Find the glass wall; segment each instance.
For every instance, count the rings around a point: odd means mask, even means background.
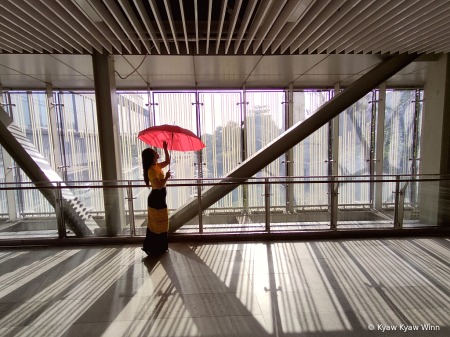
[[[141,92],[124,92],[118,94],[118,107],[123,179],[143,182],[140,152],[148,146],[137,139],[138,133],[151,125],[176,124],[198,134],[207,146],[201,152],[187,152],[171,151],[171,170],[175,178],[191,183],[198,178],[211,179],[224,177],[245,159],[250,157],[286,131],[287,110],[285,91],[247,91],[244,110],[243,91],[219,91]],[[102,181],[95,96],[92,92],[79,93],[55,92],[53,99],[55,104],[49,107],[45,92],[10,91],[3,94],[13,105],[12,112],[14,121],[54,169],[66,182],[79,182],[87,187],[72,190],[91,213],[104,212],[102,189],[93,188],[91,181]],[[388,90],[386,96],[385,130],[383,151],[384,161],[384,174],[404,174],[419,173],[420,138],[423,90]],[[374,160],[378,92],[374,90],[339,115],[339,175],[349,176],[370,175]],[[330,129],[328,123],[293,148],[293,176],[315,177],[329,175]],[[251,212],[264,208],[264,184],[238,187],[211,207],[210,211],[242,212],[246,197]],[[331,90],[301,90],[293,94],[293,124],[301,123],[314,114],[320,106],[331,99]],[[328,184],[293,184],[294,207],[300,208],[329,205]],[[37,190],[24,190],[16,192],[18,213],[25,217],[34,214],[53,214],[53,208]],[[343,184],[339,188],[339,205],[370,205],[374,193],[369,183],[361,184]],[[168,199],[169,209],[175,210],[197,196],[197,187],[171,187]],[[281,156],[258,173],[254,177],[286,177],[285,156]],[[282,184],[271,184],[271,207],[286,207],[286,186]],[[135,188],[135,211],[146,212],[148,188]],[[393,203],[392,186],[384,183],[383,204]],[[56,115],[58,141],[52,139],[50,112]],[[407,203],[417,202],[417,187],[410,186],[406,198]],[[15,172],[15,182],[29,182],[29,178],[18,168]],[[0,196],[0,214],[7,214],[6,196],[4,190]],[[5,175],[2,161],[0,165],[0,183]],[[60,158],[53,146],[59,142]]]
[[[293,148],[293,176],[328,176],[328,166],[327,162],[328,157],[329,137],[329,124],[326,124]],[[307,119],[315,113],[320,106],[327,102],[330,98],[330,91],[303,91],[293,93],[293,125],[300,123]],[[328,205],[328,188],[326,184],[306,184],[294,184],[294,206],[303,206],[324,205]]]
[[[246,95],[248,104],[246,116],[246,127],[247,157],[250,157],[260,150],[280,135],[285,131],[285,103],[285,92],[281,91],[257,91],[259,92],[248,91]],[[255,175],[253,177],[275,177],[286,176],[285,163],[285,155],[282,155]],[[264,206],[264,200],[261,196],[264,192],[263,185],[248,185],[248,207],[260,207]],[[286,202],[286,189],[285,185],[277,184],[272,184],[271,189],[271,206],[285,206]]]

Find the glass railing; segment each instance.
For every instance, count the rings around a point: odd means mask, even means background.
[[[176,235],[191,234],[224,234],[294,232],[334,230],[391,229],[416,228],[440,225],[444,220],[450,194],[450,177],[437,175],[400,175],[392,176],[271,177],[240,179],[171,179],[167,185],[167,203],[169,207],[169,217],[187,203],[195,212],[196,216],[186,220],[185,224],[175,231]],[[6,190],[13,190],[17,207],[16,215],[9,218],[8,209],[0,209],[0,239],[26,238],[92,236],[144,236],[147,228],[147,199],[150,189],[141,181],[128,180],[124,181],[102,181],[35,184],[31,183],[0,183],[1,204],[6,205]],[[210,201],[207,190],[221,186],[229,190],[221,199],[215,201],[207,208],[201,207]],[[106,209],[111,213],[105,214],[105,199],[108,203]],[[372,191],[368,200],[366,191]]]

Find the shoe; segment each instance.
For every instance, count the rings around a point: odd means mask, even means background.
[[[151,253],[145,250],[143,249],[145,248],[141,248],[141,250],[147,254],[147,256],[151,256]]]

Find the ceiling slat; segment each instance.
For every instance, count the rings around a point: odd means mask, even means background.
[[[377,0],[365,9],[355,17],[354,16],[350,16],[344,20],[343,19],[344,26],[336,31],[330,36],[321,40],[323,41],[315,47],[319,54],[326,50],[329,52],[333,51],[336,47],[336,43],[341,42],[345,42],[350,38],[349,33],[353,31],[358,29],[357,27],[365,21],[370,16],[377,11],[381,10],[388,4],[389,0]]]
[[[405,6],[401,8],[398,8],[398,11],[388,13],[380,20],[376,24],[371,26],[366,30],[366,34],[356,41],[351,44],[347,49],[352,50],[356,53],[368,48],[366,46],[371,44],[371,39],[375,36],[384,31],[386,27],[392,26],[393,28],[388,31],[396,30],[395,26],[396,24],[401,25],[402,21],[408,19],[410,15],[414,14],[416,12],[421,10],[428,5],[432,1],[428,0],[420,0],[420,1],[411,5],[411,3],[405,3]]]
[[[450,30],[450,24],[449,24],[444,27],[442,31],[427,38],[425,43],[421,43],[420,46],[415,46],[407,47],[411,49],[411,51],[415,51],[419,53],[426,52],[430,52],[430,50],[440,49],[441,47],[447,43],[447,41],[450,37],[449,28]]]
[[[403,40],[387,50],[392,53],[394,53],[404,48],[408,48],[413,45],[417,46],[417,42],[421,42],[422,44],[426,44],[432,36],[446,30],[449,26],[450,22],[450,13],[447,13],[447,16],[436,22],[430,25],[424,27],[409,38]]]
[[[222,0],[219,23],[217,35],[216,40],[216,54],[217,54],[219,49],[221,36],[223,27],[224,20],[226,12],[227,4],[227,0]]]
[[[141,47],[140,39],[136,35],[136,33],[131,26],[122,13],[120,9],[114,0],[103,0],[103,2],[109,10],[111,14],[127,36],[128,38],[140,54],[142,52]],[[140,26],[136,19],[134,23],[136,23]],[[148,50],[150,47],[147,40]],[[134,13],[129,13],[132,14],[134,18]]]
[[[230,46],[231,40],[233,36],[234,30],[238,17],[239,12],[242,4],[242,0],[236,0],[235,3],[232,15],[231,16],[229,21],[229,25],[226,42],[225,47],[225,54],[227,54],[229,46]]]
[[[398,29],[389,34],[385,34],[383,38],[378,41],[375,45],[370,48],[374,51],[380,51],[386,49],[386,47],[391,45],[396,42],[400,42],[408,38],[416,33],[420,29],[424,28],[424,25],[429,25],[434,23],[438,21],[447,16],[447,11],[439,7],[435,8],[431,7],[433,9],[429,12],[425,11],[425,15],[410,21],[409,23],[400,29]]]
[[[128,0],[124,1],[125,0],[119,0],[119,4],[120,4],[128,19],[133,27],[139,38],[142,43],[147,51],[147,53],[151,54],[151,50],[152,48],[148,39],[145,31],[134,12],[134,11],[131,5]],[[137,41],[137,44],[139,44],[139,41]]]
[[[256,6],[258,0],[249,0],[242,20],[241,23],[237,37],[234,44],[234,53],[236,54],[238,49],[240,45],[247,27],[249,23],[254,10]]]
[[[349,1],[350,6],[346,6],[345,0],[334,0],[325,7],[319,15],[310,23],[290,46],[290,53],[293,54],[304,40],[308,38],[315,32],[319,32],[322,26],[332,22],[332,18],[334,14],[342,12],[347,12],[351,8],[354,3]]]
[[[189,46],[188,37],[187,33],[185,16],[184,12],[183,1],[181,0],[179,0],[179,3],[182,21],[186,47],[187,54],[189,54]],[[210,26],[209,28],[210,22],[210,16],[209,14],[208,31],[208,40],[209,38],[209,32]],[[212,0],[210,0],[210,6]]]
[[[175,22],[173,18],[172,12],[169,1],[168,0],[164,0],[164,4],[166,9],[166,13],[168,17],[169,22],[171,29],[172,34],[176,49],[178,54],[180,54],[177,38],[177,33],[175,25]]]
[[[411,28],[400,36],[395,38],[386,39],[386,42],[382,46],[374,48],[374,50],[385,51],[389,51],[397,49],[395,48],[401,49],[405,45],[421,38],[424,33],[426,33],[447,23],[447,18],[449,15],[449,11],[445,11],[440,13],[436,16],[422,22],[416,27],[409,27]]]
[[[20,53],[23,53],[23,48],[17,44],[8,40],[9,39],[5,39],[1,33],[0,35],[0,44],[7,47],[17,51]],[[29,48],[25,49],[25,50],[31,53],[33,52],[32,49]]]
[[[195,27],[196,45],[196,51],[198,55],[199,53],[199,36],[198,19],[198,5],[197,0],[194,0],[194,5],[195,23]]]
[[[253,53],[255,53],[264,40],[269,31],[280,14],[287,1],[288,0],[279,0],[274,2],[269,12],[266,16],[264,21],[258,30],[255,36],[253,44]]]
[[[276,39],[273,42],[271,46],[271,52],[274,53],[282,44],[293,30],[295,29],[306,14],[312,7],[315,4],[316,0],[303,0],[300,5],[300,6],[296,8],[293,14],[296,17],[292,18],[290,17],[286,23],[278,34]]]
[[[68,35],[85,49],[91,53],[94,48],[100,52],[102,52],[102,47],[100,43],[94,39],[92,35],[85,31],[81,25],[80,25],[57,4],[53,1],[49,8],[45,3],[49,1],[43,0],[42,2],[25,0],[28,4],[43,16],[49,19],[54,26],[56,31],[60,30],[65,31]],[[62,12],[63,18],[58,14]]]
[[[291,32],[284,41],[281,45],[281,51],[283,54],[286,50],[310,24],[322,11],[330,2],[330,0],[319,1],[315,2],[313,6],[305,13],[302,19]]]
[[[379,26],[379,25],[386,13],[395,13],[400,6],[405,6],[405,1],[393,1],[395,2],[390,2],[380,10],[374,13],[368,18],[358,26],[358,29],[348,34],[348,38],[343,42],[338,41],[334,46],[330,47],[331,50],[336,49],[336,53],[339,53],[347,49],[350,45],[361,37],[365,32],[366,28],[373,24]],[[419,0],[410,0],[406,5],[415,3]]]
[[[348,0],[336,11],[331,15],[329,19],[323,21],[323,23],[312,32],[310,34],[307,38],[306,30],[302,33],[298,39],[291,45],[291,49],[294,50],[299,49],[299,53],[303,53],[307,50],[313,51],[315,50],[310,47],[313,42],[317,40],[336,23],[340,21],[345,15],[358,5],[361,4],[360,0]]]
[[[262,49],[263,53],[265,53],[279,33],[293,14],[302,3],[302,0],[289,0],[278,17],[267,35],[264,40]],[[273,49],[272,52],[273,54]]]
[[[212,9],[212,0],[209,0],[208,7],[208,16],[207,31],[207,35],[206,50],[206,54],[208,54],[209,50],[210,32],[211,23]],[[182,0],[179,1],[182,2]]]
[[[86,0],[91,7],[109,28],[129,53],[132,53],[131,43],[124,32],[110,12],[100,0]]]
[[[161,16],[159,12],[159,11],[156,0],[149,0],[149,3],[151,7],[153,13],[158,27],[162,37],[164,44],[166,47],[167,52],[170,54],[170,48],[166,33]]]
[[[158,38],[155,30],[146,11],[143,3],[142,0],[134,0],[135,5],[144,24],[150,37],[152,40],[158,53],[162,53],[161,52],[160,42]]]
[[[0,23],[0,31],[5,34],[9,36],[16,41],[20,42],[37,51],[41,53],[43,52],[43,48],[39,45],[33,41],[32,41],[21,35],[16,31],[9,28],[5,26]],[[51,52],[52,49],[49,45],[47,51]]]
[[[427,32],[425,36],[420,39],[412,41],[398,48],[396,48],[400,54],[401,53],[418,50],[419,48],[426,47],[437,42],[441,42],[444,39],[449,36],[448,25],[443,25],[434,32]]]
[[[264,19],[269,12],[273,2],[273,0],[262,0],[258,8],[254,19],[250,27],[245,40],[244,45],[244,53],[246,53],[252,42],[259,28],[262,24]]]
[[[1,0],[0,3],[0,7],[2,7],[6,10],[0,15],[7,20],[12,23],[16,26],[22,28],[39,39],[52,46],[52,48],[56,50],[61,53],[63,52],[63,48],[69,51],[69,52],[73,52],[73,48],[53,34],[49,33],[50,37],[42,32],[43,30],[48,34],[48,30],[34,20],[29,20],[22,17],[23,13],[11,4]],[[8,16],[7,12],[11,13]],[[36,28],[35,25],[39,27],[40,28]],[[32,26],[31,21],[33,24]]]
[[[426,1],[422,2],[422,1],[417,4],[409,9],[405,15],[405,17],[400,18],[396,22],[392,24],[392,29],[389,29],[389,27],[384,27],[380,29],[374,31],[368,36],[364,42],[363,40],[361,45],[355,48],[359,51],[363,51],[363,54],[373,50],[373,46],[381,41],[386,39],[390,32],[398,32],[410,23],[414,21],[419,17],[433,10],[436,2],[434,1]],[[418,8],[417,6],[421,5],[422,4],[424,5]],[[419,8],[416,10],[414,9]]]
[[[1,42],[0,45],[0,50],[2,50],[2,52],[6,52],[4,51],[11,53],[15,52],[14,51],[13,49],[7,46],[2,44]]]
[[[113,53],[112,46],[120,53],[122,52],[122,46],[115,36],[111,31],[106,25],[102,28],[90,19],[82,9],[70,1],[72,0],[56,0],[63,10],[61,10],[52,4],[50,0],[40,0],[45,4],[58,15],[64,20],[66,20],[68,14],[69,15],[100,43],[109,53]]]

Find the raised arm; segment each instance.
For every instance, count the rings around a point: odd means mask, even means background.
[[[165,161],[160,163],[159,164],[162,169],[170,164],[170,157],[168,152],[167,145],[168,145],[166,141],[164,141],[163,144],[163,146],[165,154]]]

